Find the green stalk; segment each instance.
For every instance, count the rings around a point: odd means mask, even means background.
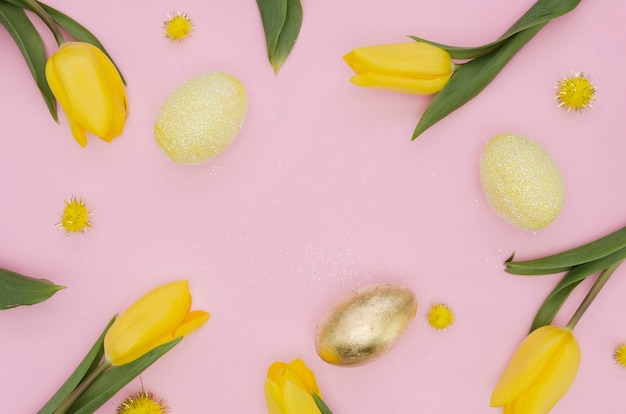
[[[21,0],[46,24],[53,34],[58,45],[60,46],[66,42],[61,31],[59,27],[53,19],[42,7],[36,0]]]
[[[94,381],[112,365],[109,361],[105,360],[104,362],[100,364],[97,368],[87,375],[81,382],[68,396],[59,406],[54,412],[54,414],[65,414],[72,405],[87,389]]]
[[[614,264],[608,268],[602,271],[579,306],[566,326],[566,327],[573,330],[585,312],[589,307],[600,291],[617,268],[622,262],[621,261]]]

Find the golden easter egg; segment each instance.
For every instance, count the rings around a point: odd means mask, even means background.
[[[315,345],[318,355],[325,361],[333,365],[346,366],[360,366],[379,358],[392,349],[407,329],[414,318],[417,310],[417,302],[414,294],[411,289],[405,286],[393,284],[375,284],[364,286],[339,298],[322,316],[316,328]]]
[[[480,162],[480,178],[484,193],[489,204],[498,215],[508,222],[523,229],[534,230],[544,228],[553,222],[560,213],[564,199],[564,184],[560,170],[548,152],[537,143],[521,135],[510,133],[505,133],[492,138],[483,149]]]
[[[224,72],[213,72],[195,77],[184,82],[168,96],[158,111],[154,129],[156,142],[173,161],[182,164],[198,164],[216,156],[230,145],[242,127],[247,111],[247,97],[243,86],[237,78]]]

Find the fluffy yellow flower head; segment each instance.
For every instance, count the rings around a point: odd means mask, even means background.
[[[141,391],[126,398],[118,407],[116,411],[117,414],[166,414],[170,412],[169,408],[163,400],[159,399],[152,393],[148,391]]]
[[[596,95],[596,90],[590,79],[581,72],[573,71],[571,77],[564,77],[557,85],[557,93],[556,97],[558,102],[558,106],[565,108],[569,112],[581,112],[590,110]]]
[[[454,315],[452,311],[447,305],[441,303],[437,303],[432,305],[429,311],[427,316],[429,325],[434,328],[438,330],[443,330],[447,328],[453,324],[455,319]]]
[[[85,203],[82,198],[77,198],[73,196],[65,200],[65,205],[61,220],[56,224],[63,229],[68,233],[77,232],[86,232],[91,226],[90,217],[90,213]]]
[[[194,26],[192,20],[184,13],[178,12],[171,16],[168,15],[168,19],[164,22],[163,26],[165,30],[165,36],[169,39],[173,41],[181,41],[189,37],[192,31]]]

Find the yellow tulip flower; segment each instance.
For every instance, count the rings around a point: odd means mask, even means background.
[[[86,131],[108,142],[122,134],[127,116],[127,103],[125,87],[121,77],[111,60],[98,48],[85,42],[68,42],[61,45],[57,51],[48,59],[45,71],[49,86],[65,113],[73,135],[76,141],[83,147],[87,144]]]
[[[377,45],[355,49],[344,56],[347,65],[357,74],[351,78],[351,82],[359,86],[391,90],[411,94],[426,95],[433,94],[441,90],[448,82],[454,70],[454,65],[448,52],[432,45],[421,42],[412,42],[408,43]]]
[[[320,410],[317,405],[311,393],[314,393],[321,398],[320,392],[313,372],[309,369],[301,359],[297,359],[289,363],[279,362],[274,362],[268,370],[265,385],[265,394],[268,412],[270,414],[320,414]]]
[[[519,346],[498,384],[492,393],[491,402],[491,407],[504,406],[504,414],[546,414],[565,394],[574,381],[580,364],[581,354],[579,346],[571,330],[567,328],[547,325],[539,328],[532,332]]]
[[[105,358],[113,365],[121,365],[131,362],[157,347],[178,337],[185,336],[200,328],[209,318],[209,313],[202,311],[190,311],[192,299],[190,293],[188,281],[182,280],[163,285],[149,292],[129,307],[112,325],[106,334],[104,340]]]

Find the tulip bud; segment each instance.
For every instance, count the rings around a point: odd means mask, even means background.
[[[48,59],[45,72],[49,86],[65,113],[73,135],[76,141],[83,147],[87,144],[86,131],[108,142],[122,134],[127,116],[127,104],[125,88],[121,76],[112,62],[100,49],[88,43],[82,42],[69,42],[61,45],[57,51]]]
[[[581,355],[579,346],[571,330],[567,328],[547,325],[533,331],[521,344],[513,356],[500,381],[492,393],[491,402],[491,407],[504,406],[504,412],[512,414],[547,414],[567,391],[574,381],[580,364]]]
[[[189,290],[188,281],[184,280],[163,285],[152,290],[129,307],[112,325],[106,334],[104,341],[105,358],[113,365],[121,365],[131,362],[157,347],[178,337],[187,335],[200,328],[209,318],[209,313],[202,311],[190,311],[192,298]]]
[[[320,392],[313,373],[300,358],[289,363],[279,362],[274,362],[268,370],[265,385],[265,394],[268,411],[269,414],[320,414],[320,410],[313,396],[313,394],[321,398]]]
[[[454,65],[448,52],[432,45],[421,42],[411,42],[409,43],[377,45],[355,49],[344,56],[344,60],[356,74],[351,78],[351,82],[359,86],[391,90],[411,94],[425,95],[437,93],[447,84],[453,72]]]

